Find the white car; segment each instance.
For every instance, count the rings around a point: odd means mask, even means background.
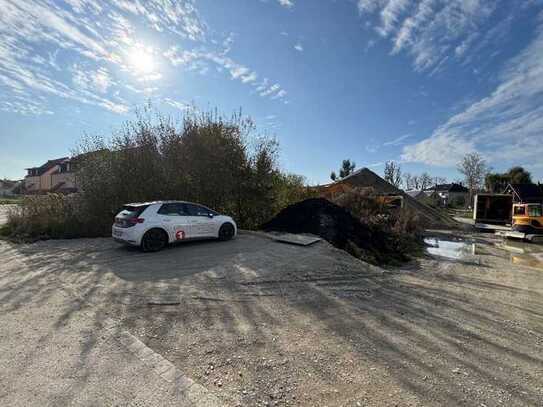
[[[112,227],[112,237],[118,242],[141,247],[143,251],[148,252],[161,250],[170,243],[198,239],[216,238],[224,241],[232,239],[237,233],[237,225],[231,217],[220,214],[202,205],[181,201],[160,201],[156,202],[127,204],[115,218],[115,222]]]

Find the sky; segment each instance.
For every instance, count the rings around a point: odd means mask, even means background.
[[[543,0],[47,0],[0,0],[0,178],[23,178],[26,168],[43,164],[47,160],[69,155],[83,135],[110,135],[148,102],[164,114],[180,117],[193,105],[202,110],[216,108],[227,115],[242,108],[243,114],[252,117],[260,132],[278,138],[282,170],[305,175],[310,183],[324,183],[346,157],[381,174],[386,160],[397,160],[404,172],[419,173],[424,171],[453,181],[461,178],[455,166],[466,153],[479,152],[493,169],[500,172],[514,165],[522,165],[543,182]]]

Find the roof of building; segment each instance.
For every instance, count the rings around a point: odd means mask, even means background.
[[[416,198],[422,195],[426,195],[424,191],[420,190],[409,190],[407,191],[404,192],[413,198]]]
[[[427,189],[432,190],[444,192],[465,192],[465,193],[469,192],[468,188],[467,188],[460,184],[454,183],[451,183],[447,184],[439,184],[429,188]]]
[[[57,159],[49,160],[44,164],[38,167],[25,168],[27,169],[25,170],[37,170],[37,175],[41,175],[48,170],[53,167],[60,164],[70,161],[70,157],[63,157]]]
[[[21,181],[16,181],[4,179],[0,179],[0,188],[13,188],[18,185]]]
[[[505,189],[504,193],[508,192],[514,194],[520,201],[525,202],[536,201],[538,202],[543,201],[543,186],[539,184],[509,184]]]

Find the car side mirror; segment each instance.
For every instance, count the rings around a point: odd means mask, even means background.
[[[211,218],[215,217],[214,216],[214,214],[212,213],[208,213],[208,217]]]

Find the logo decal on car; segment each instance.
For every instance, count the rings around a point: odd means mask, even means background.
[[[175,237],[176,235],[176,240],[181,240],[185,239],[185,232],[183,230],[179,230],[178,232],[177,230]]]

